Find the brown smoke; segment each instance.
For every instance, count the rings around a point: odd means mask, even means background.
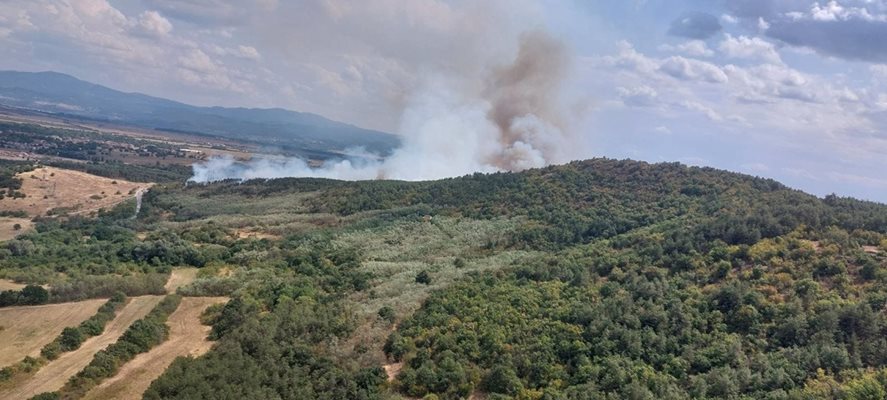
[[[556,160],[559,149],[565,142],[566,125],[558,103],[558,94],[566,76],[570,59],[568,51],[563,44],[542,31],[534,31],[522,35],[518,53],[512,64],[495,70],[492,75],[483,94],[491,106],[487,116],[498,128],[502,150],[487,162],[503,170],[515,171],[544,165]]]

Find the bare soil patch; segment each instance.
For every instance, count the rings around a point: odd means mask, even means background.
[[[17,283],[10,280],[4,279],[0,279],[0,291],[13,290],[19,290],[25,287],[27,285]]]
[[[250,229],[246,230],[235,230],[235,234],[237,239],[245,239],[249,238],[256,239],[280,240],[283,237],[273,234]]]
[[[178,288],[188,285],[195,280],[198,272],[198,268],[175,268],[171,273],[170,277],[165,286],[166,291],[169,293],[175,293]]]
[[[147,315],[154,306],[162,300],[163,296],[139,296],[131,299],[128,303],[106,327],[102,334],[86,340],[80,348],[72,352],[65,353],[60,357],[44,366],[27,380],[16,386],[0,393],[0,398],[8,400],[23,400],[28,399],[40,393],[57,391],[74,375],[88,365],[96,353],[116,341],[133,322]],[[104,301],[98,301],[100,305]],[[94,310],[90,315],[94,314]]]
[[[862,246],[864,252],[867,253],[872,254],[876,254],[880,252],[879,248],[876,246]]]
[[[18,218],[0,217],[0,241],[5,241],[13,239],[17,236],[30,230],[33,225],[32,221],[28,219]],[[19,225],[19,229],[15,229],[15,225]]]
[[[42,347],[56,338],[65,327],[75,326],[96,313],[98,309],[107,300],[99,299],[78,302],[33,306],[0,308],[0,363],[0,367],[8,366],[20,361],[27,356],[38,357]],[[0,284],[4,285],[4,290],[23,286],[4,280]]]
[[[387,376],[387,380],[390,382],[394,381],[401,370],[403,366],[403,362],[397,363],[387,364],[383,366]]]
[[[153,184],[131,182],[123,180],[100,177],[82,172],[51,167],[43,167],[17,175],[22,181],[22,192],[26,194],[27,198],[15,199],[7,197],[0,201],[0,211],[23,211],[32,216],[44,216],[51,210],[62,210],[70,214],[87,214],[103,208],[108,209],[134,196],[138,190],[149,188]]]
[[[115,376],[105,381],[87,394],[84,399],[141,399],[144,392],[154,380],[158,378],[169,365],[179,356],[190,356],[195,357],[203,354],[209,350],[212,345],[206,338],[211,328],[200,323],[200,315],[211,305],[225,302],[228,298],[221,297],[207,298],[189,297],[183,298],[179,307],[169,318],[167,323],[170,327],[170,334],[168,340],[146,353],[137,355],[134,359],[124,365]]]

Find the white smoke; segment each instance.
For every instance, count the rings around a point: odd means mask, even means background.
[[[245,162],[239,162],[229,157],[214,158],[204,163],[193,165],[194,175],[190,181],[207,182],[229,179],[247,180],[256,178],[315,177],[350,180],[394,179],[399,180],[426,180],[465,175],[475,172],[516,171],[567,161],[580,154],[583,146],[571,135],[562,111],[560,88],[568,72],[569,58],[564,46],[540,31],[522,35],[518,53],[511,64],[493,69],[474,90],[466,90],[465,78],[430,77],[410,98],[402,115],[399,131],[403,138],[403,145],[384,160],[374,157],[356,157],[328,162],[314,169],[304,160],[296,158],[258,158]]]

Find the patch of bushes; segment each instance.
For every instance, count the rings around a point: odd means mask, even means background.
[[[0,293],[0,307],[16,306],[37,305],[46,304],[49,300],[49,292],[41,286],[35,285],[28,285],[20,290],[7,290]]]
[[[107,302],[100,307],[97,313],[76,327],[66,327],[59,336],[52,342],[43,347],[41,351],[41,356],[49,360],[53,360],[59,357],[61,353],[72,351],[78,349],[85,340],[91,337],[96,336],[102,333],[107,323],[114,319],[117,313],[123,306],[126,302],[126,298],[125,294],[118,292],[111,297]]]
[[[28,214],[24,211],[18,210],[2,210],[4,211],[0,211],[0,217],[21,218],[28,218]]]
[[[221,277],[213,277],[209,278],[199,279],[186,286],[179,288],[177,292],[185,296],[196,297],[205,297],[226,296],[230,295],[241,286],[241,282],[233,278]]]
[[[105,275],[101,276],[85,276],[75,281],[56,284],[50,289],[51,303],[77,301],[93,298],[110,297],[120,292],[128,296],[159,295],[166,293],[165,286],[169,275],[164,273],[146,273],[126,276]]]

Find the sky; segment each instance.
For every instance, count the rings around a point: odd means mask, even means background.
[[[569,50],[569,67],[562,70],[556,103],[564,116],[572,158],[602,156],[715,167],[771,178],[816,195],[838,194],[887,203],[887,0],[582,0],[354,0],[1,0],[0,5],[0,69],[61,72],[124,91],[134,91],[200,105],[278,107],[317,113],[340,121],[410,136],[413,103],[443,89],[460,93],[482,93],[494,71],[514,61],[522,40],[531,32],[545,32]]]

